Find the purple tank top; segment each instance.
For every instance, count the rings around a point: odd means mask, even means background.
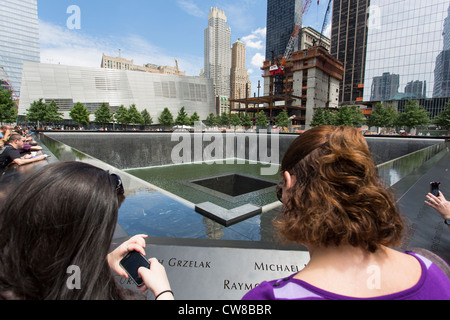
[[[440,268],[428,259],[416,253],[410,252],[405,252],[415,257],[420,262],[422,269],[422,274],[417,284],[406,290],[392,294],[370,298],[357,298],[340,295],[320,289],[311,285],[306,282],[293,278],[295,274],[283,279],[268,282],[264,282],[246,294],[242,300],[450,300],[450,280]]]

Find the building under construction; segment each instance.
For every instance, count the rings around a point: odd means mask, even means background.
[[[260,111],[264,111],[272,124],[279,113],[285,110],[292,121],[293,125],[301,126],[305,129],[309,129],[315,109],[320,108],[332,109],[339,107],[339,85],[344,73],[343,64],[329,54],[326,49],[321,46],[317,46],[294,52],[286,58],[281,57],[266,61],[262,67],[264,80],[264,96],[258,97],[247,97],[243,99],[233,99],[229,100],[236,106],[230,110],[235,113],[247,113],[253,120]]]

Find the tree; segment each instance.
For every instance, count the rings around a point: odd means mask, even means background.
[[[219,123],[217,124],[224,126],[229,126],[230,124],[230,119],[229,114],[228,114],[225,112],[223,112],[219,118],[217,119],[219,119]]]
[[[199,122],[200,120],[200,118],[198,114],[196,113],[198,112],[194,112],[194,113],[190,118],[190,125],[193,126],[195,125],[195,122]]]
[[[35,122],[37,123],[37,127],[39,127],[39,122],[45,121],[46,109],[46,104],[44,103],[42,98],[38,100],[36,100],[31,104],[29,109],[27,109],[27,113],[26,118],[29,121]]]
[[[205,121],[207,126],[209,127],[213,127],[217,125],[216,120],[216,116],[212,113],[210,113],[206,119]]]
[[[428,113],[423,106],[420,106],[416,100],[409,100],[405,105],[404,111],[399,114],[397,118],[397,125],[401,127],[406,127],[410,129],[415,128],[418,126],[428,124],[430,121]]]
[[[445,128],[448,132],[450,129],[450,102],[448,102],[444,110],[439,115],[434,118],[433,123],[442,128]]]
[[[63,113],[60,113],[59,111],[59,107],[53,99],[50,103],[51,104],[46,105],[45,112],[44,121],[55,123],[54,122],[62,121],[63,119]]]
[[[396,122],[398,114],[396,110],[393,105],[384,106],[380,103],[377,103],[374,108],[370,116],[369,115],[368,125],[371,127],[385,127],[389,128],[394,126]]]
[[[148,126],[152,124],[153,124],[153,120],[148,111],[146,110],[148,109],[144,109],[141,113],[142,120],[141,125]]]
[[[287,110],[283,110],[275,119],[275,124],[279,127],[288,127],[291,122],[286,111]]]
[[[113,114],[111,113],[109,105],[105,103],[102,103],[101,107],[97,109],[94,114],[95,116],[95,122],[98,123],[102,124],[103,127],[106,123],[111,123],[114,121],[113,116]]]
[[[11,123],[16,121],[17,119],[17,110],[16,105],[13,99],[12,98],[12,94],[11,92],[0,87],[0,122]]]
[[[82,103],[78,102],[71,108],[69,115],[74,122],[82,125],[86,125],[89,124],[90,120],[89,118],[90,114],[87,109]]]
[[[326,117],[325,113],[329,111],[319,107],[314,112],[311,124],[312,128],[313,127],[330,124],[326,122]]]
[[[265,111],[261,111],[257,114],[256,125],[257,126],[263,128],[268,126],[268,121],[265,113],[263,112]]]
[[[186,126],[190,125],[191,122],[189,117],[185,110],[185,107],[183,106],[178,113],[177,117],[175,120],[175,125],[182,126]]]
[[[327,109],[321,108],[317,108],[314,113],[313,118],[311,124],[312,127],[314,127],[322,125],[335,125],[335,119],[337,112],[334,112]]]
[[[124,125],[126,126],[129,122],[129,116],[127,108],[124,107],[124,105],[121,105],[116,112],[114,116],[114,117],[118,124]]]
[[[173,116],[169,109],[167,108],[165,108],[158,119],[159,123],[163,126],[167,127],[171,127],[173,124],[174,123]]]
[[[249,128],[253,126],[253,123],[249,115],[247,114],[245,114],[242,118],[241,120],[242,124],[245,128]]]
[[[128,124],[141,124],[142,122],[142,118],[141,114],[137,109],[135,104],[132,104],[127,111],[128,111],[128,115],[127,119]]]
[[[231,116],[230,121],[230,125],[233,126],[241,126],[242,124],[242,122],[239,116],[239,114],[235,113],[234,112]]]
[[[356,106],[349,106],[345,105],[338,109],[340,110],[335,114],[334,124],[337,126],[359,126],[365,123],[365,118],[360,109]]]

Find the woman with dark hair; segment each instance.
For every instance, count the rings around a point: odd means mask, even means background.
[[[46,166],[31,176],[8,195],[0,211],[0,298],[22,300],[99,300],[140,298],[118,286],[111,271],[116,271],[119,275],[126,276],[125,272],[119,267],[119,261],[130,251],[138,251],[145,255],[145,236],[141,235],[132,238],[120,246],[113,252],[108,254],[117,222],[119,203],[118,197],[123,193],[123,186],[117,176],[83,162],[61,162]],[[164,268],[155,259],[151,259],[151,269],[141,274],[147,287],[157,296],[161,292],[171,290]],[[74,266],[78,267],[81,273],[79,287],[75,289],[67,284],[72,273],[67,271]],[[165,293],[160,299],[169,299],[174,297]],[[148,279],[159,279],[154,284]]]
[[[391,248],[400,243],[404,224],[393,197],[384,187],[379,178],[365,138],[357,129],[349,127],[320,126],[310,130],[299,136],[288,149],[281,164],[282,181],[277,191],[284,208],[274,223],[286,240],[304,245],[309,249],[310,260],[306,267],[298,273],[284,279],[263,283],[245,295],[244,300],[278,299],[450,299],[450,281],[442,270],[428,259],[413,252],[400,252]]]

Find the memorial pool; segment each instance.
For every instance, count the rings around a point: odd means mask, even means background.
[[[275,194],[275,187],[272,186],[233,197],[217,191],[205,190],[203,186],[194,184],[195,180],[237,174],[254,177],[269,182],[277,183],[278,173],[271,176],[261,176],[261,168],[264,164],[238,164],[237,158],[231,165],[225,164],[210,165],[204,164],[170,165],[170,151],[174,144],[170,142],[170,135],[155,135],[142,133],[132,134],[47,133],[41,136],[42,141],[59,161],[81,161],[90,162],[105,169],[121,173],[124,177],[125,185],[128,189],[125,200],[120,209],[118,222],[123,231],[129,235],[144,233],[152,237],[195,239],[240,240],[272,244],[277,241],[272,228],[272,220],[281,208]],[[417,167],[426,162],[441,151],[444,144],[442,140],[414,141],[384,140],[384,149],[381,140],[367,140],[372,149],[381,151],[374,157],[380,157],[386,162],[379,167],[380,174],[389,186],[395,184]],[[195,212],[195,204],[208,200],[226,208],[233,208],[248,202],[265,208],[261,214],[245,220],[229,227],[224,226]],[[280,158],[295,136],[280,136]],[[386,161],[389,147],[393,149],[392,154],[400,157]],[[400,149],[406,149],[402,154],[398,154]],[[410,160],[408,153],[412,153]]]

